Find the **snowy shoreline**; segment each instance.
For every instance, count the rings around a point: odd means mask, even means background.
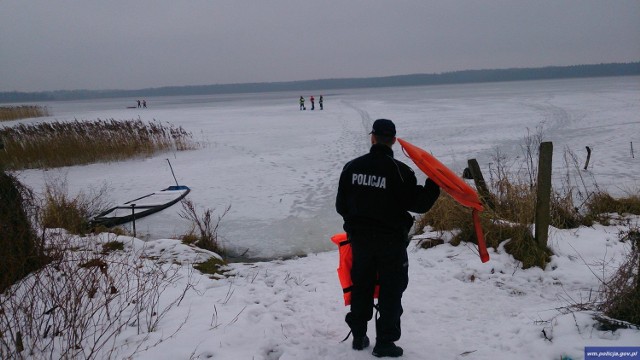
[[[346,90],[325,97],[325,110],[299,111],[297,101],[301,94],[286,93],[230,96],[148,98],[148,109],[124,109],[129,98],[47,104],[53,113],[52,117],[27,120],[35,122],[101,118],[154,120],[171,123],[193,133],[194,139],[206,145],[199,150],[178,152],[116,163],[96,164],[58,169],[21,171],[18,175],[21,181],[38,192],[49,178],[66,178],[70,194],[105,184],[109,186],[113,203],[121,203],[174,183],[165,158],[171,159],[178,181],[192,188],[190,197],[198,207],[216,209],[215,215],[230,205],[232,210],[221,221],[220,235],[226,246],[235,253],[262,259],[296,256],[333,249],[333,244],[324,240],[342,229],[342,221],[334,207],[338,176],[344,163],[370,150],[368,136],[373,120],[382,117],[394,120],[400,137],[428,151],[460,175],[468,159],[476,158],[488,182],[497,151],[510,157],[516,170],[522,155],[523,137],[541,127],[544,131],[544,140],[554,142],[553,177],[555,185],[562,187],[567,176],[585,179],[590,187],[593,182],[615,196],[640,189],[638,158],[629,155],[630,142],[640,143],[639,101],[640,77],[555,80],[400,88]],[[137,222],[139,238],[154,239],[178,236],[187,232],[189,224],[178,216],[179,205]],[[589,170],[579,170],[584,163],[586,144],[593,150]],[[394,145],[395,157],[413,167],[413,163]],[[575,154],[578,167],[565,161],[567,150]],[[424,181],[424,175],[416,169],[417,181]]]
[[[156,109],[152,98],[146,112],[116,108],[122,104],[93,102],[59,104],[51,119],[142,117],[181,125],[208,144],[201,150],[169,154],[179,182],[193,188],[190,197],[199,207],[222,209],[231,204],[229,216],[222,219],[220,231],[224,244],[252,258],[270,258],[278,260],[230,263],[225,276],[212,279],[194,270],[192,264],[215,255],[171,240],[187,230],[175,206],[140,221],[136,226],[143,240],[106,234],[78,240],[93,244],[117,239],[125,244],[125,252],[110,254],[171,272],[173,279],[159,296],[157,305],[166,310],[150,332],[139,332],[140,322],[127,323],[97,358],[273,360],[304,359],[373,359],[370,351],[352,351],[349,341],[340,342],[348,332],[341,290],[337,276],[338,254],[329,236],[341,231],[342,222],[334,208],[336,182],[343,163],[369,150],[367,134],[375,117],[393,118],[401,137],[429,151],[454,170],[461,172],[468,158],[476,158],[487,173],[496,147],[517,159],[520,144],[528,129],[541,125],[558,151],[554,157],[554,180],[558,185],[567,174],[587,177],[612,193],[638,189],[640,165],[628,152],[629,141],[640,143],[639,77],[371,90],[325,97],[325,111],[298,111],[293,97],[176,105],[169,99]],[[584,358],[585,346],[637,346],[640,342],[640,329],[599,330],[591,311],[576,310],[572,305],[594,298],[604,277],[614,271],[630,244],[619,242],[619,232],[640,227],[640,218],[636,215],[617,225],[584,227],[568,230],[550,229],[549,244],[554,253],[547,267],[524,269],[502,247],[490,249],[491,261],[482,264],[474,245],[464,243],[456,247],[446,243],[424,251],[415,239],[409,247],[409,286],[404,296],[403,334],[398,344],[406,350],[403,359],[452,359],[487,360]],[[39,192],[48,178],[64,177],[72,194],[104,182],[112,188],[115,203],[164,187],[170,180],[165,153],[151,158],[50,170],[26,170],[17,174],[21,181]],[[588,172],[576,169],[563,162],[563,149],[580,154],[586,143],[595,150]],[[369,336],[375,338],[373,322],[369,323]],[[396,147],[396,156],[409,163]],[[442,235],[426,232],[423,237]],[[417,172],[419,182],[425,177]]]
[[[403,359],[558,359],[562,356],[581,360],[586,346],[610,347],[637,346],[640,342],[640,329],[599,330],[592,311],[578,309],[581,302],[593,298],[601,283],[596,275],[609,276],[630,246],[617,240],[621,230],[640,226],[640,217],[635,216],[622,224],[567,230],[551,229],[550,246],[554,253],[546,269],[533,268],[521,270],[521,264],[505,252],[502,244],[498,250],[489,249],[492,261],[482,264],[472,243],[455,247],[446,243],[426,250],[417,246],[418,238],[409,247],[409,286],[403,298],[403,335],[398,343],[406,350]],[[154,261],[171,274],[171,283],[163,287],[157,302],[160,315],[155,331],[138,333],[136,326],[125,326],[97,358],[174,359],[374,359],[369,350],[357,352],[351,349],[350,341],[340,342],[349,331],[343,319],[348,309],[344,305],[336,271],[338,260],[338,250],[316,253],[300,258],[247,263],[229,263],[222,276],[202,275],[191,266],[215,254],[168,239],[145,241],[106,233],[73,241],[97,244],[113,240],[125,243],[125,250],[111,255],[116,262],[124,262],[134,254]],[[369,335],[375,339],[374,321],[369,323]],[[441,234],[427,232],[419,238],[435,237]]]

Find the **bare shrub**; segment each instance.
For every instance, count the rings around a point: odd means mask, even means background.
[[[510,159],[498,150],[494,156],[493,161],[494,166],[490,173],[493,202],[497,203],[496,212],[499,217],[511,221],[523,224],[535,222],[535,211],[537,191],[537,156],[539,156],[539,148],[544,138],[544,129],[539,125],[533,135],[528,128],[521,147],[524,166],[518,158]],[[588,187],[579,169],[576,156],[567,149],[565,153],[565,161],[568,170],[561,186],[552,188],[551,203],[551,225],[558,228],[575,228],[583,224],[584,218],[579,213],[575,198],[577,194],[579,201],[588,191]],[[574,178],[576,173],[578,180]]]
[[[529,168],[529,165],[525,171],[521,166],[521,160],[510,158],[497,148],[489,167],[489,188],[496,215],[500,218],[510,221],[520,223],[529,223],[533,222],[535,215],[535,204],[536,194],[535,189],[534,174],[537,170]],[[524,147],[531,152],[531,145]],[[534,156],[529,153],[524,157],[528,158]],[[528,143],[532,140],[524,141]],[[530,164],[527,160],[526,164]]]
[[[183,199],[181,202],[182,206],[182,210],[179,215],[184,219],[190,221],[192,226],[191,231],[182,237],[183,241],[193,244],[201,248],[223,255],[225,252],[218,238],[218,230],[220,222],[230,209],[230,205],[224,210],[222,214],[217,217],[217,221],[213,224],[213,209],[207,209],[200,215],[197,210],[196,207],[190,199]]]
[[[56,233],[49,233],[51,245],[61,256],[43,269],[32,274],[0,295],[0,352],[0,358],[13,359],[75,358],[90,359],[119,357],[125,358],[141,350],[134,346],[128,355],[114,345],[120,335],[141,335],[145,337],[157,329],[159,323],[169,310],[179,305],[187,292],[192,287],[190,271],[187,275],[179,271],[181,267],[174,264],[164,264],[145,257],[143,249],[128,248],[126,252],[118,251],[105,252],[96,238],[78,238]],[[161,299],[166,290],[181,281],[185,284],[182,292],[173,299]],[[174,333],[180,330],[181,324]]]
[[[16,359],[127,358],[142,350],[145,339],[157,328],[160,321],[172,308],[178,306],[192,285],[191,281],[192,267],[186,267],[186,275],[179,264],[169,264],[154,260],[146,255],[144,247],[134,245],[133,239],[127,247],[113,235],[101,244],[103,237],[91,238],[79,238],[60,230],[43,230],[41,238],[35,236],[31,219],[40,224],[52,225],[48,220],[52,218],[58,222],[55,226],[73,228],[87,218],[102,196],[83,196],[69,200],[64,182],[49,187],[49,215],[39,216],[30,192],[11,176],[0,171],[0,195],[4,205],[0,207],[0,244],[3,248],[0,258],[0,344],[0,359]],[[116,341],[122,334],[137,335],[139,341],[126,349],[116,347]],[[182,292],[169,300],[164,292],[180,283],[184,284]],[[161,337],[155,345],[178,332],[184,323],[176,328],[174,333]]]
[[[612,277],[601,285],[602,301],[598,308],[606,315],[612,318],[628,322],[640,326],[640,228],[632,228],[627,231],[621,232],[619,236],[620,240],[629,243],[629,250],[626,257]]]
[[[544,139],[545,135],[543,125],[539,124],[536,128],[535,132],[531,134],[531,130],[527,127],[527,135],[523,138],[523,142],[521,146],[521,150],[525,160],[524,162],[529,184],[534,185],[537,179],[537,157],[539,154],[539,148]]]
[[[600,191],[596,181],[592,173],[584,171],[581,166],[575,153],[567,148],[564,152],[564,159],[566,172],[561,181],[560,191],[554,191],[551,206],[551,224],[558,228],[575,228],[582,225],[589,226],[593,224],[593,218],[589,213],[585,205],[594,194]]]

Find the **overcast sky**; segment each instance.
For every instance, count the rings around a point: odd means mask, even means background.
[[[459,70],[640,61],[640,0],[264,0],[0,0],[0,91],[35,91],[65,89],[135,89],[166,86],[285,81],[333,78],[381,76],[420,73],[436,73]]]

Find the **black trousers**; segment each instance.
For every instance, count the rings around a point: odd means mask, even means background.
[[[373,317],[374,302],[373,298],[376,280],[380,286],[378,302],[379,317],[376,321],[376,342],[393,342],[398,340],[401,335],[400,318],[403,312],[401,301],[402,295],[408,284],[408,261],[406,249],[407,235],[403,234],[383,234],[370,231],[355,231],[348,234],[351,242],[353,253],[353,261],[351,276],[353,284],[352,291],[351,310],[347,315],[345,320],[350,327],[354,336],[364,336],[367,331],[367,322]]]

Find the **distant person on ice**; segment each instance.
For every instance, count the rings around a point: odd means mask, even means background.
[[[140,108],[141,106],[141,101],[139,100],[137,100],[137,107]]]
[[[146,100],[143,100],[143,108],[147,108]]]
[[[305,103],[305,100],[303,96],[300,96],[299,102],[300,106],[300,110],[306,110],[304,103]]]
[[[428,177],[424,185],[418,185],[414,172],[405,164],[393,158],[392,146],[396,141],[396,130],[393,121],[379,118],[372,124],[370,152],[347,163],[341,172],[336,201],[336,210],[343,217],[345,230],[352,247],[352,257],[351,280],[353,284],[351,292],[351,308],[345,319],[353,334],[352,348],[358,351],[368,347],[370,343],[367,333],[367,322],[372,319],[374,304],[374,289],[378,278],[379,288],[378,303],[379,317],[376,321],[376,342],[372,354],[379,357],[400,357],[404,350],[393,343],[401,337],[400,318],[403,312],[401,298],[408,284],[408,260],[406,248],[409,243],[408,234],[414,220],[409,212],[424,213],[432,207],[440,193],[440,188]]]
[[[313,96],[314,95],[310,96],[311,108],[311,110],[314,110],[315,108],[315,104],[314,102],[315,100]]]
[[[319,102],[320,110],[323,110],[323,96],[321,95],[319,99]]]

